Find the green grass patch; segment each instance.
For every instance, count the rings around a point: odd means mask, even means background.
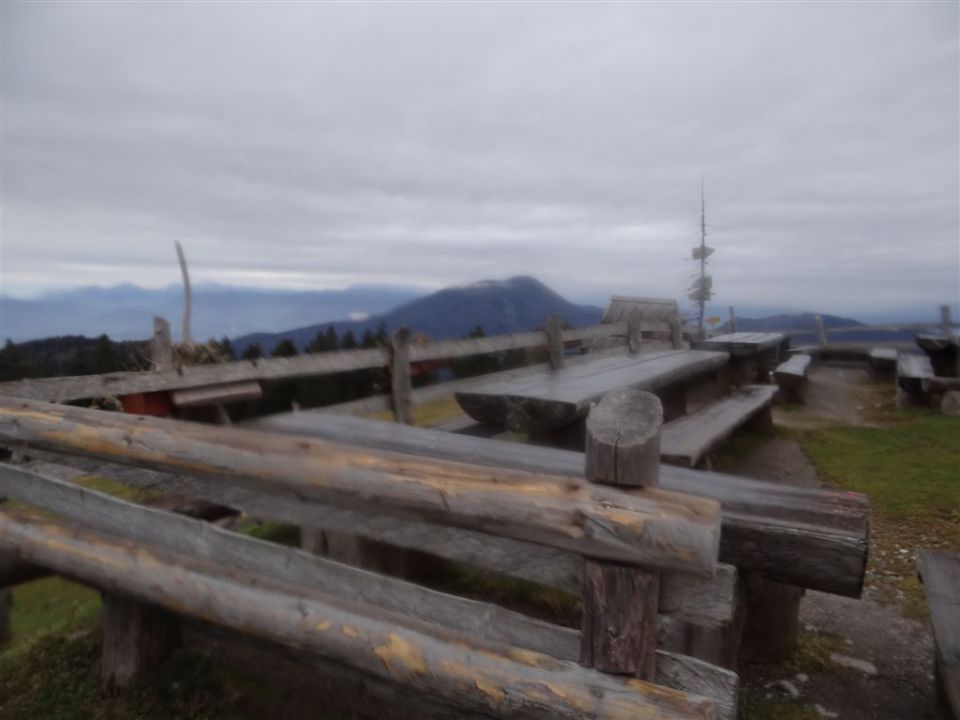
[[[842,641],[838,638],[829,635],[805,633],[799,635],[797,645],[789,656],[780,662],[773,674],[779,676],[803,673],[808,674],[830,672],[836,670],[836,665],[830,658],[831,653],[839,652],[843,649]]]
[[[912,412],[902,414],[898,422],[886,427],[834,427],[808,432],[804,444],[804,449],[826,479],[842,488],[867,493],[874,507],[893,519],[917,520],[923,518],[960,521],[960,419]]]
[[[131,485],[115,480],[94,475],[77,478],[75,484],[133,503],[143,503],[157,496],[158,493],[147,489]]]
[[[415,426],[424,427],[432,427],[462,416],[464,413],[454,397],[450,396],[441,400],[415,405],[413,409],[413,421]],[[390,421],[394,420],[393,411],[387,410],[368,415],[372,419]]]
[[[783,701],[765,698],[761,693],[748,690],[741,690],[738,699],[738,720],[820,720],[818,713],[812,708],[795,705]]]
[[[84,586],[56,577],[48,577],[20,585],[13,589],[13,606],[11,612],[11,640],[0,646],[0,659],[17,656],[28,650],[33,644],[47,636],[56,635],[62,636],[88,630],[97,624],[101,602],[99,593]]]
[[[300,547],[300,527],[279,522],[261,520],[253,518],[243,518],[232,530],[260,539],[293,547]]]

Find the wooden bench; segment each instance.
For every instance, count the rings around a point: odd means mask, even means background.
[[[298,520],[340,518],[354,533],[370,522],[398,536],[412,533],[475,537],[479,552],[489,553],[487,540],[508,542],[519,560],[527,547],[552,549],[579,559],[584,617],[580,631],[537,620],[492,605],[456,597],[232,533],[189,518],[132,504],[56,478],[40,466],[0,465],[5,496],[18,502],[1,508],[0,552],[100,588],[104,593],[104,677],[119,684],[157,660],[159,632],[183,616],[237,630],[340,666],[370,681],[448,705],[447,717],[494,717],[619,719],[638,715],[678,720],[734,718],[736,705],[736,674],[655,646],[659,612],[690,613],[701,598],[731,587],[726,569],[717,566],[721,520],[718,502],[657,488],[656,440],[660,430],[660,414],[633,432],[651,465],[619,445],[626,434],[616,415],[590,419],[593,459],[573,492],[573,480],[364,449],[345,444],[1,398],[0,440],[73,458],[75,453],[126,466],[173,486],[183,477],[260,500],[256,516],[289,520],[282,506],[299,506]],[[20,503],[56,513],[56,518],[21,509]],[[674,590],[688,581],[711,590]],[[728,616],[734,595],[722,593]]]
[[[927,397],[930,387],[930,382],[934,377],[933,369],[928,357],[919,355],[903,353],[898,356],[897,367],[897,384],[909,401],[921,404],[927,404]]]
[[[955,717],[960,720],[960,553],[920,550],[917,560],[918,575],[923,583],[929,608],[935,643],[935,674],[938,690]]]
[[[788,401],[800,403],[804,402],[808,375],[811,364],[811,356],[804,354],[795,354],[785,362],[779,365],[774,372],[776,383]]]
[[[695,411],[665,425],[662,438],[661,457],[664,462],[690,467],[697,467],[703,460],[738,428],[751,421],[759,421],[768,429],[772,422],[770,406],[778,390],[776,386],[756,385],[737,388],[729,395],[709,403]]]
[[[896,373],[898,362],[899,351],[895,348],[881,347],[875,347],[870,349],[868,356],[868,362],[872,370],[878,377],[885,378],[893,378]]]
[[[724,352],[679,350],[667,350],[640,354],[603,357],[556,371],[523,376],[510,380],[482,385],[456,393],[456,399],[465,412],[479,422],[504,426],[511,430],[524,431],[564,427],[584,418],[592,405],[610,391],[628,387],[651,391],[661,396],[667,420],[685,412],[685,386],[698,378],[709,375],[725,365],[730,357]]]

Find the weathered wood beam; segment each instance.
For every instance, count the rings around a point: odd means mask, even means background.
[[[863,494],[769,483],[726,474],[701,472],[662,464],[660,477],[662,488],[710,497],[722,503],[721,561],[789,584],[859,598],[865,574],[868,549],[868,500]],[[34,455],[139,486],[179,493],[234,507],[250,514],[300,525],[315,523],[401,546],[418,549],[573,592],[579,592],[579,565],[574,555],[542,546],[428,524],[373,517],[368,514],[312,505],[294,496],[272,497],[251,489],[178,474],[162,473],[74,456],[30,451]],[[420,455],[458,458],[476,465],[514,468],[563,477],[567,483],[584,483],[584,455],[580,453],[461,436],[354,418],[334,417],[316,413],[309,428],[287,416],[284,424],[294,435],[307,433],[345,442],[363,442],[380,448]]]
[[[660,573],[653,569],[626,566],[585,557],[583,569],[582,597],[583,601],[580,662],[584,666],[648,680],[653,679],[657,634],[657,608],[660,591]],[[663,415],[659,399],[650,393],[629,389],[608,393],[589,414],[586,425],[586,474],[588,482],[630,487],[655,486],[659,484],[659,438]]]
[[[104,592],[103,597],[102,612],[102,640],[101,685],[108,692],[133,685],[157,666],[179,641],[179,630],[176,619],[167,612],[116,593]]]
[[[660,490],[626,493],[616,489],[565,482],[562,478],[361,449],[323,441],[219,427],[5,398],[0,398],[0,439],[58,452],[73,453],[139,467],[206,477],[226,485],[243,485],[273,496],[294,495],[308,502],[382,513],[518,539],[629,564],[683,570],[712,577],[719,539],[720,515],[717,502]]]
[[[388,608],[409,598],[407,604],[394,608],[416,617],[420,607],[442,624],[446,613],[438,612],[434,604],[424,599],[422,588],[411,595],[406,585],[390,579],[377,600],[362,589],[372,576],[363,572],[360,582],[353,568],[343,576],[340,565],[313,558],[306,562],[300,554],[288,555],[282,548],[234,534],[205,523],[198,528],[195,520],[168,520],[152,508],[140,507],[70,483],[87,472],[48,463],[34,463],[24,466],[0,465],[1,486],[12,498],[53,511],[107,533],[117,534],[198,557],[229,563],[279,579],[326,587],[330,593],[342,592]],[[340,519],[338,510],[325,512],[323,508],[312,517],[332,522],[333,534],[342,536],[347,529],[383,541],[406,538],[402,547],[476,565],[486,570],[543,583],[571,593],[580,592],[580,557],[539,546],[459,530],[380,519],[377,526],[392,528],[392,533],[371,533],[359,514]],[[708,626],[729,622],[737,573],[734,568],[718,563],[715,578],[706,579],[684,574],[666,574],[661,585],[659,608],[662,613]],[[506,629],[517,637],[523,636],[502,619],[469,608],[464,614]],[[238,501],[257,517],[271,517],[271,498],[260,496],[262,505]],[[0,586],[4,585],[3,559],[12,557],[0,553]],[[116,466],[106,471],[113,478],[118,470],[139,472]],[[159,518],[164,518],[164,532],[156,532]],[[39,575],[44,570],[18,563],[18,567],[31,568]],[[181,491],[178,479],[172,477],[165,483],[176,484]],[[281,511],[281,519],[292,520],[291,516]],[[527,558],[520,564],[515,558]]]
[[[564,368],[564,346],[562,336],[562,318],[558,315],[551,315],[548,319],[545,327],[546,343],[548,350],[551,370],[556,371]]]
[[[468,636],[372,609],[360,602],[341,603],[320,593],[299,593],[295,587],[257,582],[242,573],[227,572],[193,558],[151,548],[138,548],[109,536],[95,534],[67,523],[0,511],[6,532],[0,542],[27,560],[50,567],[58,573],[180,613],[247,632],[270,641],[309,651],[385,680],[403,683],[467,709],[483,708],[498,716],[520,718],[664,718],[716,718],[716,706],[710,700],[599,673],[541,653],[498,644],[470,645]]]

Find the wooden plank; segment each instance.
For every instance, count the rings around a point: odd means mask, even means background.
[[[545,329],[546,343],[549,355],[550,368],[554,371],[564,368],[564,347],[562,337],[562,318],[558,315],[553,315],[548,318]]]
[[[918,573],[922,581],[930,610],[930,616],[938,646],[945,661],[951,667],[960,669],[960,552],[940,552],[928,550],[921,550],[918,555],[917,562]]]
[[[292,494],[305,501],[370,512],[371,504],[381,513],[504,536],[627,563],[713,574],[720,527],[719,506],[713,501],[657,490],[628,494],[616,489],[587,485],[574,485],[559,478],[504,469],[480,468],[465,464],[369,450],[317,440],[261,433],[230,427],[195,424],[21,400],[0,398],[0,439],[57,452],[77,454],[149,469],[206,477],[226,485],[245,485],[270,495]]]
[[[778,366],[774,372],[775,380],[783,395],[791,402],[803,402],[807,383],[807,377],[812,360],[810,355],[795,354],[786,361]]]
[[[786,486],[723,474],[701,472],[662,464],[659,477],[663,488],[714,498],[722,503],[723,527],[721,542],[721,560],[745,569],[758,570],[771,577],[802,586],[854,597],[859,596],[866,564],[868,513],[867,499],[862,494]],[[583,482],[585,454],[515,443],[450,435],[430,430],[355,418],[335,418],[308,411],[258,420],[256,426],[265,430],[318,437],[403,453],[461,460],[477,465],[507,467],[562,476],[570,481]]]
[[[0,511],[6,530],[0,544],[13,548],[26,559],[109,591],[121,590],[132,597],[211,622],[249,632],[267,640],[313,652],[383,680],[402,683],[471,711],[479,708],[506,716],[516,716],[519,701],[524,718],[636,718],[639,711],[658,718],[711,718],[716,716],[712,701],[600,673],[539,653],[505,645],[488,644],[479,653],[468,637],[434,625],[420,624],[355,602],[343,605],[326,596],[275,583],[261,583],[241,573],[226,573],[211,564],[161,550],[140,551],[119,540],[89,532],[66,523]]]
[[[585,416],[590,406],[611,390],[629,388],[656,391],[717,369],[728,361],[727,353],[669,350],[630,356],[600,358],[585,364],[567,368],[549,375],[537,375],[486,385],[456,393],[456,398],[465,412],[480,422],[504,424],[512,412],[531,427],[554,427],[566,425]]]
[[[730,333],[694,342],[693,347],[698,349],[707,350],[724,351],[735,355],[754,354],[767,350],[776,349],[783,341],[784,337],[782,333],[752,333],[740,332],[738,333]]]
[[[793,356],[785,362],[777,366],[774,374],[790,375],[795,376],[804,377],[808,374],[812,358],[808,355],[802,355],[798,354]]]
[[[220,364],[183,367],[161,372],[121,372],[98,375],[37,379],[0,383],[0,395],[56,402],[68,402],[80,399],[192,388],[224,383],[255,380],[263,381],[385,367],[388,363],[388,350],[381,348],[299,355],[294,357],[247,360]]]
[[[214,405],[258,399],[263,395],[261,385],[257,382],[241,382],[239,383],[230,383],[184,390],[175,390],[170,393],[171,400],[174,406],[182,408]]]
[[[662,437],[661,457],[664,462],[694,467],[706,455],[739,427],[756,415],[768,409],[777,389],[773,386],[747,386],[736,390],[729,395],[705,406],[666,425]]]
[[[927,384],[935,375],[929,358],[925,356],[902,353],[898,356],[897,367],[897,382],[899,387],[907,393],[921,395],[927,392]]]
[[[235,534],[203,522],[168,520],[167,515],[69,484],[87,472],[38,461],[21,467],[0,465],[3,486],[15,499],[46,508],[109,534],[122,535],[138,541],[309,587],[325,588],[325,592],[346,599],[356,597],[368,603],[454,627],[458,618],[466,618],[473,633],[473,623],[490,624],[513,636],[518,644],[533,642],[531,634],[502,614],[492,614],[489,608],[480,611],[472,601],[454,598],[455,609],[449,610],[433,599],[436,593],[402,581],[359,571],[309,554],[291,553],[284,548]],[[419,535],[407,525],[393,523],[394,534],[408,528],[406,547],[469,563],[473,556],[457,552],[472,542],[483,562],[471,563],[490,571],[541,582],[572,593],[580,591],[581,557],[534,545],[426,525],[417,526]],[[737,570],[719,563],[712,580],[684,574],[666,574],[661,587],[659,606],[663,613],[708,626],[729,622]],[[249,506],[241,493],[239,503],[258,517],[277,517],[264,507],[269,497]],[[362,516],[333,524],[335,530],[365,530]],[[43,571],[0,554],[0,560],[8,560],[11,567],[33,570],[24,579],[38,577]],[[526,558],[527,571],[510,559]],[[389,541],[396,535],[375,535],[375,539]],[[288,515],[281,513],[279,519],[296,520]],[[6,576],[0,561],[0,580]]]
[[[584,666],[648,680],[653,679],[657,634],[657,607],[660,591],[660,573],[653,569],[622,566],[587,557],[583,564],[581,642],[580,663]],[[586,477],[588,482],[631,487],[657,487],[659,483],[659,437],[664,415],[659,401],[654,395],[638,390],[619,390],[608,394],[590,412],[586,425]]]

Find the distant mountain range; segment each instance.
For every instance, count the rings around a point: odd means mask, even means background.
[[[175,338],[179,337],[183,305],[182,290],[179,285],[153,290],[127,284],[106,288],[93,287],[48,294],[36,299],[0,298],[0,340],[10,339],[16,342],[53,336],[80,335],[95,337],[105,333],[115,340],[145,339],[151,336],[154,315],[163,316],[170,322]],[[358,286],[340,290],[318,291],[292,291],[266,290],[205,284],[193,288],[191,327],[194,340],[204,341],[212,337],[234,336],[270,328],[291,328],[316,323],[322,320],[337,320],[382,313],[421,295],[422,291],[411,288],[383,286]]]
[[[351,330],[358,340],[366,330],[375,331],[382,321],[388,331],[404,326],[437,340],[465,336],[478,326],[488,335],[505,334],[528,331],[542,327],[549,315],[558,314],[569,324],[575,326],[597,324],[604,313],[601,307],[573,304],[533,277],[521,276],[502,281],[486,281],[462,287],[451,287],[401,305],[390,311],[361,321],[324,322],[274,333],[255,333],[233,338],[234,349],[240,353],[253,343],[259,343],[263,352],[268,355],[281,340],[290,339],[301,351],[319,333],[332,325],[340,337]]]

